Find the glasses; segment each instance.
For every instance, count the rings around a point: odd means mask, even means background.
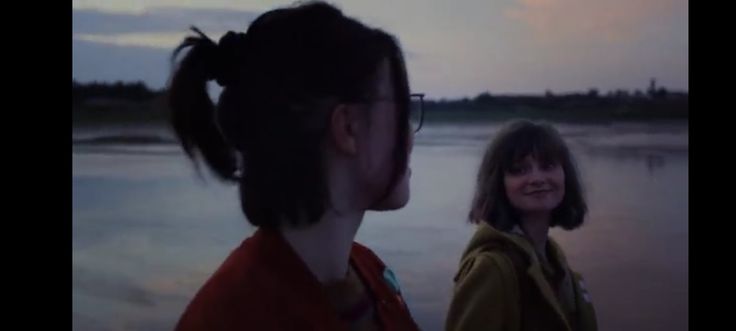
[[[418,132],[421,128],[423,124],[424,114],[424,93],[410,93],[409,115],[410,125],[414,133]],[[372,100],[374,101],[379,101],[394,102],[394,99],[380,98]]]
[[[423,93],[411,93],[410,96],[410,101],[409,114],[410,124],[414,133],[417,133],[421,128],[423,123],[424,113],[424,101],[423,101],[425,94]]]

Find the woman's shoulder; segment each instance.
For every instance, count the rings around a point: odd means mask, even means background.
[[[209,329],[213,330],[222,330],[245,325],[263,325],[268,322],[260,312],[268,310],[276,307],[276,303],[270,299],[274,297],[268,294],[278,289],[263,274],[252,267],[251,259],[243,255],[241,249],[236,249],[205,282],[195,295],[183,313],[177,326],[176,331]]]
[[[498,249],[480,251],[466,256],[462,261],[459,269],[454,278],[455,283],[467,281],[471,279],[484,278],[488,280],[499,279],[507,280],[515,277],[513,262],[506,251]]]
[[[517,288],[513,274],[513,267],[504,252],[495,250],[476,252],[464,259],[456,276],[453,297],[448,313],[446,323],[446,330],[469,330],[491,329],[495,330],[506,329],[516,320],[513,316],[518,316],[518,310],[515,303],[518,296]]]
[[[369,284],[382,288],[387,287],[393,290],[393,292],[400,293],[398,282],[392,270],[386,266],[384,262],[369,248],[354,241],[351,253],[351,261],[361,275],[366,278]]]
[[[364,261],[368,261],[381,266],[385,266],[383,262],[371,249],[357,242],[353,242],[352,250],[350,255],[354,258],[360,259]]]

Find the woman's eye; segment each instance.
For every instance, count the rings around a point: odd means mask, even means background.
[[[521,166],[512,166],[509,170],[509,174],[516,175],[521,175],[527,172],[527,167]]]
[[[546,170],[550,170],[554,169],[557,165],[557,163],[553,162],[549,162],[542,165],[542,169]]]

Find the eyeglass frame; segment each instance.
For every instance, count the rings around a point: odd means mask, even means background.
[[[412,93],[409,95],[410,99],[410,103],[412,98],[414,98],[418,97],[419,99],[419,114],[420,112],[419,120],[419,124],[418,124],[416,129],[413,130],[413,133],[417,133],[421,128],[423,126],[424,112],[424,98],[425,94],[423,93]],[[374,101],[387,101],[391,102],[395,101],[394,99],[386,98],[379,98],[371,100]]]
[[[413,130],[414,134],[415,133],[419,132],[423,124],[424,114],[424,98],[425,94],[423,93],[411,93],[410,96],[410,100],[413,98],[418,97],[419,99],[419,124],[418,124],[416,129]]]

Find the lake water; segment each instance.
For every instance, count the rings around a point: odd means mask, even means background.
[[[175,145],[76,144],[73,149],[73,330],[171,330],[191,297],[234,247],[255,230],[242,217],[235,188],[199,178]],[[688,330],[688,129],[686,123],[627,123],[603,125],[557,125],[573,150],[584,181],[590,212],[585,225],[574,231],[551,230],[553,235],[565,250],[572,267],[583,274],[597,311],[600,330]],[[423,128],[417,136],[412,156],[412,196],[408,205],[399,211],[368,213],[356,239],[373,249],[396,273],[414,317],[424,330],[441,330],[452,291],[452,280],[461,253],[475,228],[465,222],[481,152],[500,126],[490,125],[434,125]],[[102,134],[139,134],[132,129],[75,131],[75,138],[87,138]],[[169,135],[152,127],[142,134]]]

